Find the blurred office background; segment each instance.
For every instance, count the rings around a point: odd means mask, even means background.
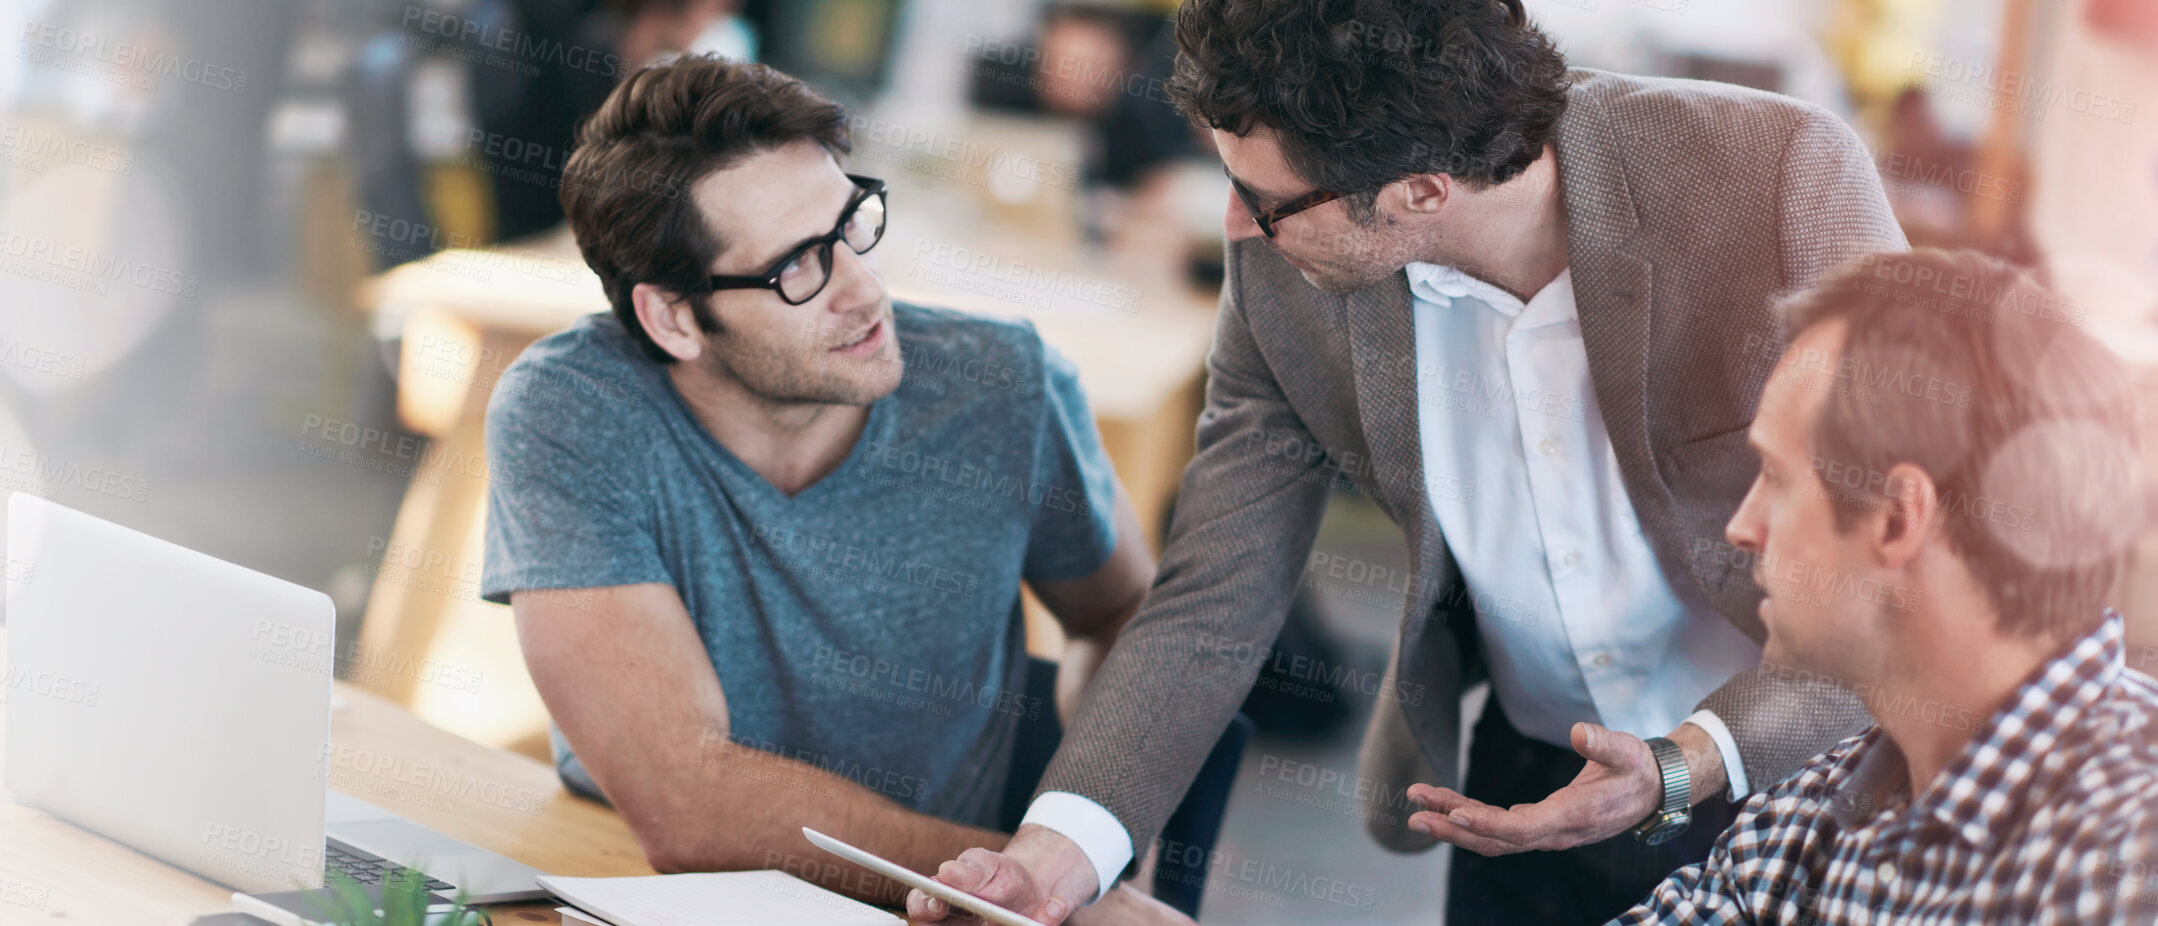
[[[1110,450],[1150,529],[1161,530],[1190,441],[1218,288],[1227,184],[1205,141],[1166,105],[1171,3],[1007,0],[8,0],[0,15],[0,489],[31,492],[329,593],[340,607],[339,672],[470,739],[544,756],[544,713],[520,662],[507,610],[478,602],[479,522],[488,477],[477,420],[495,378],[530,340],[605,302],[561,228],[556,185],[575,123],[628,70],[684,49],[758,58],[811,81],[855,113],[854,170],[890,181],[894,219],[880,262],[894,296],[1030,318],[1079,364]],[[2138,363],[2158,361],[2158,39],[2158,7],[2143,0],[1528,0],[1577,66],[1728,81],[1792,94],[1843,115],[1869,143],[1912,242],[1977,246],[2047,270],[2090,328]],[[1443,856],[1393,857],[1369,843],[1355,815],[1355,744],[1396,625],[1405,579],[1400,533],[1360,497],[1339,496],[1280,649],[1330,668],[1280,671],[1247,707],[1262,726],[1237,783],[1202,921],[1247,923],[1430,923],[1441,907]],[[2158,669],[2158,547],[2146,538],[2118,597],[2132,624],[2131,662]],[[1032,623],[1031,646],[1053,656],[1054,628]]]

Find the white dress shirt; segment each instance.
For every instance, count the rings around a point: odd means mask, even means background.
[[[1748,791],[1733,739],[1714,714],[1692,712],[1702,697],[1759,660],[1760,647],[1717,612],[1688,608],[1675,593],[1633,511],[1593,390],[1569,269],[1533,295],[1526,305],[1507,292],[1449,267],[1413,262],[1406,269],[1413,300],[1420,442],[1431,508],[1471,593],[1495,695],[1515,729],[1532,738],[1570,750],[1570,726],[1585,719],[1644,737],[1664,735],[1690,720],[1717,740],[1736,796]]]
[[[1472,596],[1495,695],[1513,726],[1525,735],[1569,750],[1571,724],[1585,720],[1644,737],[1666,735],[1684,721],[1700,726],[1718,744],[1734,800],[1750,792],[1733,736],[1714,713],[1691,710],[1701,698],[1760,659],[1760,647],[1713,610],[1689,610],[1671,587],[1633,511],[1593,392],[1569,269],[1524,303],[1497,287],[1445,266],[1413,262],[1406,269],[1413,300],[1420,442],[1430,505]],[[1080,795],[1049,791],[1032,804],[1024,820],[1061,832],[1085,850],[1106,888],[1134,855],[1129,833],[1104,807]]]

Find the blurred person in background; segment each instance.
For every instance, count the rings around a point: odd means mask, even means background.
[[[986,42],[969,62],[971,102],[984,110],[1059,116],[1075,125],[1082,193],[1081,231],[1088,244],[1102,244],[1128,273],[1150,275],[1169,283],[1192,274],[1200,286],[1218,286],[1219,236],[1205,234],[1202,208],[1195,228],[1189,165],[1212,166],[1208,144],[1167,98],[1166,83],[1174,63],[1174,47],[1163,16],[1109,0],[1060,0],[1046,5],[1034,33],[1020,43]],[[1193,257],[1204,263],[1187,267]]]
[[[1075,700],[1155,574],[1150,549],[1103,450],[1073,367],[1022,323],[892,303],[871,252],[884,232],[884,184],[843,173],[836,159],[850,150],[845,111],[800,81],[762,65],[694,55],[635,73],[584,125],[563,186],[570,227],[613,306],[529,347],[503,376],[487,415],[488,457],[530,477],[490,482],[483,595],[512,607],[526,663],[555,723],[558,772],[572,791],[612,802],[659,871],[786,869],[870,902],[897,904],[898,886],[827,861],[800,833],[813,826],[921,871],[969,846],[1001,842],[1007,778],[1024,724],[1050,723]],[[1053,707],[1027,694],[1020,584],[1030,587],[1068,634]],[[1190,923],[1181,914],[1129,887],[1107,897],[1093,923]]]
[[[1053,924],[1106,889],[1149,844],[1255,676],[1247,653],[1272,640],[1307,562],[1331,484],[1346,478],[1405,530],[1413,574],[1386,689],[1419,697],[1379,699],[1364,742],[1359,789],[1373,836],[1401,852],[1452,842],[1448,924],[1600,923],[1626,910],[1673,869],[1701,860],[1742,799],[1864,726],[1866,711],[1849,693],[1760,671],[1759,591],[1715,549],[1756,467],[1743,437],[1772,358],[1750,347],[1777,343],[1771,304],[1853,257],[1905,246],[1864,145],[1835,115],[1786,97],[1730,85],[1573,70],[1515,0],[1187,0],[1177,13],[1175,101],[1211,134],[1229,175],[1227,274],[1202,418],[1156,586],[1110,656],[1042,783],[1043,802],[1002,852],[974,849],[939,868],[942,880]],[[1488,677],[1492,688],[1459,775],[1462,691]],[[909,912],[934,922],[951,911],[916,891]]]
[[[1160,17],[1090,4],[1069,2],[1051,5],[1042,27],[1034,80],[1041,105],[1053,112],[1086,120],[1090,131],[1085,153],[1086,181],[1144,202],[1161,197],[1167,167],[1198,152],[1193,126],[1175,110],[1165,91],[1174,63],[1173,39]],[[1105,222],[1101,234],[1123,232],[1125,223]]]
[[[575,142],[575,128],[630,74],[667,54],[686,50],[715,23],[738,8],[740,0],[485,0],[459,16],[479,26],[458,32],[474,40],[485,36],[493,46],[525,50],[520,54],[486,56],[487,45],[467,65],[478,129],[485,134],[480,146],[495,163],[489,173],[494,194],[497,240],[515,240],[562,224],[560,177]]]
[[[2104,607],[2141,516],[2136,395],[2126,364],[2077,326],[2033,308],[2065,304],[2007,264],[1970,252],[1922,251],[1872,256],[1839,270],[1782,309],[1790,346],[1766,386],[1748,439],[1762,461],[1756,480],[1725,530],[1764,589],[1765,666],[1831,680],[1862,698],[1875,723],[1750,800],[1706,860],[1676,872],[1616,923],[2158,923],[2158,683],[2124,666],[2122,616]]]
[[[1042,26],[1032,85],[1043,108],[1088,121],[1084,175],[1089,185],[1088,234],[1121,255],[1144,259],[1163,275],[1191,275],[1209,290],[1219,285],[1220,236],[1197,241],[1177,193],[1177,169],[1188,160],[1202,160],[1208,169],[1219,170],[1210,142],[1171,102],[1166,91],[1175,63],[1174,38],[1165,19],[1118,5],[1064,2],[1051,5]],[[1310,740],[1331,734],[1347,721],[1349,703],[1328,678],[1299,677],[1282,667],[1300,658],[1340,665],[1339,647],[1326,630],[1314,591],[1300,585],[1278,638],[1269,647],[1278,656],[1261,668],[1263,683],[1254,686],[1241,708],[1266,733]]]

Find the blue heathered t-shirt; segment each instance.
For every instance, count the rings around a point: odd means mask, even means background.
[[[1019,583],[1081,578],[1102,566],[1113,547],[1113,477],[1071,363],[1042,343],[1031,325],[898,304],[893,318],[906,369],[900,386],[872,405],[865,431],[838,470],[789,499],[717,442],[693,416],[661,366],[645,358],[614,317],[596,314],[534,344],[503,374],[487,416],[488,458],[520,477],[490,484],[482,595],[499,604],[512,593],[665,582],[679,591],[727,697],[731,740],[834,771],[919,812],[978,826],[994,826],[1017,723],[1054,709],[1027,696]],[[568,787],[596,796],[599,791],[558,731],[553,732],[558,769]]]

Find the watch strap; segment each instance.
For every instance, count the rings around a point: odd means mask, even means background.
[[[1662,794],[1658,814],[1666,814],[1686,809],[1691,806],[1690,775],[1682,748],[1670,739],[1663,737],[1651,737],[1645,740],[1657,762],[1662,788]]]

